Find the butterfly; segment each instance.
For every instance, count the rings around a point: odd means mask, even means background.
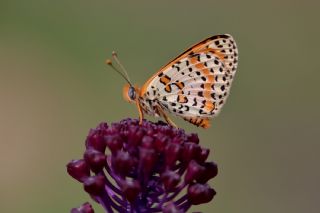
[[[185,120],[199,127],[208,128],[210,125],[210,119],[214,117],[218,114],[225,103],[230,91],[231,85],[237,69],[238,61],[238,51],[237,46],[232,36],[227,34],[211,36],[210,37],[194,45],[181,54],[164,66],[150,78],[146,82],[141,88],[132,84],[126,71],[120,62],[115,52],[112,53],[114,59],[122,71],[122,72],[112,64],[111,59],[105,62],[122,75],[127,82],[123,89],[123,93],[125,100],[136,104],[139,114],[140,125],[145,114],[158,117],[162,117],[172,126],[177,127],[167,114],[170,113],[183,118]]]

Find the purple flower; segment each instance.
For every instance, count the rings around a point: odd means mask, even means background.
[[[143,213],[152,212],[179,213],[186,212],[193,205],[210,202],[216,193],[206,182],[215,177],[218,171],[217,166],[214,162],[206,162],[210,150],[203,148],[199,145],[199,137],[195,134],[187,134],[181,129],[174,128],[162,122],[154,123],[145,120],[141,126],[137,120],[125,119],[118,123],[114,123],[110,126],[103,122],[96,128],[91,130],[86,140],[86,148],[83,159],[71,161],[67,166],[68,173],[75,179],[82,183],[85,191],[109,213],[114,212],[139,212]],[[72,210],[72,212],[94,212],[87,202],[81,207]]]

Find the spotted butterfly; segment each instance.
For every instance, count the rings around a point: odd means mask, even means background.
[[[224,35],[216,35],[206,39],[188,49],[163,67],[156,73],[140,88],[131,84],[127,73],[122,65],[119,61],[115,52],[112,56],[123,71],[123,73],[113,65],[110,59],[106,62],[123,76],[128,83],[124,86],[123,93],[126,100],[130,102],[135,103],[139,112],[140,122],[141,124],[145,114],[158,117],[162,117],[171,125],[176,127],[172,120],[168,117],[167,112],[174,114],[199,127],[207,128],[210,126],[209,119],[214,117],[218,114],[225,103],[230,92],[231,84],[237,69],[238,59],[238,50],[235,42],[231,35],[226,34]]]

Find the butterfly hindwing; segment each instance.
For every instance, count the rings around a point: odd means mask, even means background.
[[[189,67],[181,70],[181,72],[187,70],[185,74],[176,75],[172,78],[172,82],[163,86],[159,85],[159,90],[161,93],[159,101],[168,102],[168,107],[170,111],[181,116],[192,117],[192,116],[209,117],[213,117],[221,107],[219,105],[223,104],[223,100],[228,94],[228,85],[230,85],[230,77],[227,73],[221,72],[223,65],[216,56],[210,53],[199,53],[198,55],[189,57],[190,63]]]
[[[181,117],[193,124],[204,127],[208,125],[208,119],[215,116],[220,110],[229,94],[231,83],[237,67],[238,55],[236,44],[230,35],[218,35],[207,39],[189,49],[167,65],[161,70],[154,77],[149,80],[145,86],[147,91],[152,87],[157,89],[158,95],[157,100],[161,106],[168,111]]]

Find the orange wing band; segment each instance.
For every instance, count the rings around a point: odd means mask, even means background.
[[[205,128],[206,129],[210,127],[210,120],[207,118],[200,118],[184,117],[184,121],[185,120],[199,127]]]

